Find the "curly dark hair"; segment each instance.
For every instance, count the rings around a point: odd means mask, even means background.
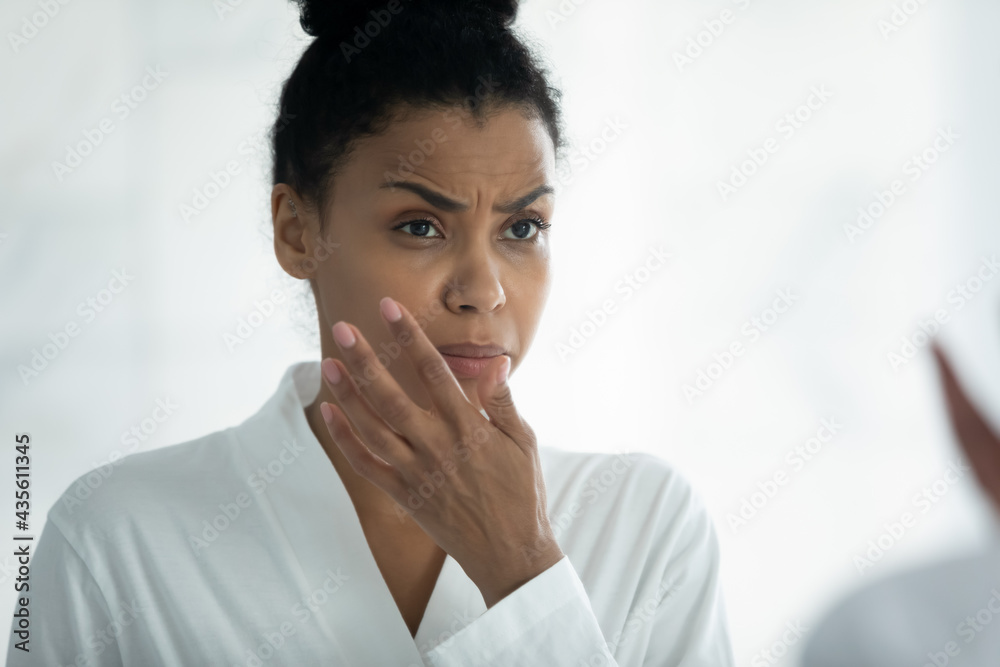
[[[517,12],[517,0],[417,0],[345,1],[297,0],[301,10],[300,23],[307,34],[315,37],[282,87],[277,118],[269,133],[273,164],[272,184],[287,183],[296,191],[306,207],[319,212],[321,232],[324,225],[323,217],[333,178],[349,159],[355,140],[383,132],[393,120],[405,119],[411,111],[461,106],[471,120],[481,126],[490,115],[506,108],[517,108],[528,118],[541,118],[552,140],[557,161],[565,148],[560,107],[561,92],[548,84],[546,71],[524,39],[511,28]]]

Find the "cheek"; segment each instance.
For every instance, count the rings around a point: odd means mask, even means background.
[[[515,296],[526,304],[539,304],[545,302],[552,280],[549,261],[545,258],[524,262],[512,269],[506,279],[508,296]]]
[[[546,267],[536,267],[530,270],[519,271],[506,283],[507,306],[517,324],[519,340],[524,347],[523,352],[530,345],[542,316],[550,287],[550,274]]]
[[[322,298],[330,313],[336,313],[345,319],[352,317],[356,318],[369,312],[377,312],[379,300],[384,296],[392,296],[396,283],[388,277],[392,274],[387,271],[382,262],[366,253],[352,252],[351,247],[346,241],[342,241],[337,256],[325,263],[318,273],[318,285],[322,291]]]

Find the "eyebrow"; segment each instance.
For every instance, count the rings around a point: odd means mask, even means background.
[[[380,189],[385,188],[399,188],[413,192],[435,207],[448,212],[468,210],[468,204],[454,200],[423,185],[408,181],[387,181],[380,185]],[[554,188],[547,184],[543,184],[524,195],[511,201],[494,205],[494,210],[503,213],[514,213],[529,205],[542,195],[554,193]]]

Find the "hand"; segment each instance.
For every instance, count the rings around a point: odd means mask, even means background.
[[[506,354],[484,370],[478,378],[477,394],[489,420],[469,401],[447,363],[406,308],[386,296],[380,303],[383,320],[413,365],[427,390],[433,405],[428,411],[415,404],[381,363],[357,327],[342,321],[334,325],[333,332],[346,363],[330,358],[322,360],[323,374],[339,406],[323,402],[320,407],[332,438],[357,474],[371,482],[408,510],[419,527],[459,563],[481,591],[488,607],[563,558],[548,520],[545,492],[535,434],[515,409],[508,383],[498,381],[497,373],[510,367]],[[360,390],[348,371],[372,380]]]
[[[934,342],[932,349],[941,373],[946,402],[953,429],[982,487],[992,500],[996,509],[1000,512],[1000,437],[994,432],[967,395],[960,384],[947,358],[940,347]]]

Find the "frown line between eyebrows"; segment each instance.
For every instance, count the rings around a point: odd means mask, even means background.
[[[399,188],[413,192],[433,206],[447,212],[463,211],[468,209],[469,204],[452,199],[423,185],[408,181],[387,181],[379,185],[380,189],[389,188]],[[511,201],[497,204],[493,207],[495,211],[509,214],[514,213],[526,207],[543,195],[554,193],[554,188],[546,183],[537,187],[528,193]]]

